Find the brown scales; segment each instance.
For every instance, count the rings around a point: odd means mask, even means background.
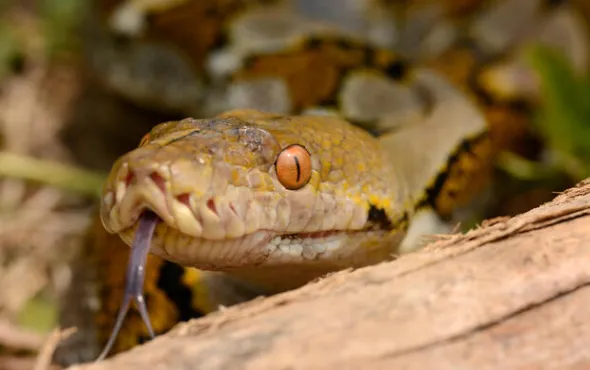
[[[280,3],[281,0],[209,0],[205,1],[185,1],[166,9],[156,10],[146,13],[148,27],[143,37],[147,40],[153,40],[175,46],[183,54],[190,58],[195,68],[201,72],[205,69],[204,62],[209,53],[214,49],[221,46],[225,43],[225,30],[231,19],[247,9]],[[100,9],[105,19],[110,14],[125,1],[120,0],[107,0],[101,2]]]
[[[311,37],[290,50],[272,54],[252,56],[245,64],[244,68],[235,73],[233,77],[234,81],[247,80],[263,77],[274,77],[283,79],[289,88],[291,101],[295,112],[299,112],[305,108],[321,106],[336,108],[338,104],[337,99],[341,84],[348,71],[355,69],[365,69],[378,71],[391,78],[398,79],[405,77],[406,66],[394,52],[372,48],[364,44],[346,37],[322,36],[324,37]]]

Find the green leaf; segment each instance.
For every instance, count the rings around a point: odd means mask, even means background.
[[[73,50],[77,48],[78,44],[78,32],[76,32],[76,28],[83,19],[83,15],[88,1],[80,0],[40,0],[41,19],[43,20],[45,34],[47,39],[48,53],[51,55],[66,50]]]
[[[528,50],[527,58],[539,75],[542,88],[542,103],[535,120],[538,130],[544,138],[547,146],[563,170],[576,180],[590,176],[590,78],[586,76],[577,76],[563,55],[551,49],[539,46],[535,46]]]
[[[56,302],[43,294],[40,294],[29,301],[18,315],[17,322],[24,327],[38,332],[45,333],[49,332],[55,325],[57,321],[57,302]]]

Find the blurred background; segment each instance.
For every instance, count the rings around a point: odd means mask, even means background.
[[[106,173],[117,156],[134,147],[149,128],[156,123],[185,116],[182,110],[155,109],[121,95],[116,86],[109,85],[88,56],[99,43],[86,31],[95,13],[89,10],[90,3],[101,3],[105,10],[125,1],[47,0],[0,0],[0,369],[47,368],[50,334],[57,325],[59,299],[70,283],[71,275],[69,264],[82,240]],[[590,1],[543,2],[543,17],[563,11],[552,3],[564,4],[582,28],[571,27],[567,17],[555,17],[556,30],[533,32],[535,37],[522,37],[516,42],[504,42],[489,38],[487,32],[475,38],[494,58],[485,58],[477,65],[463,64],[463,44],[450,41],[446,30],[478,30],[477,24],[485,24],[478,15],[496,5],[497,1],[440,1],[444,8],[434,15],[427,0],[415,1],[365,0],[362,16],[371,25],[384,24],[367,31],[376,41],[401,52],[414,63],[438,70],[478,100],[490,120],[499,127],[494,133],[499,149],[494,172],[502,186],[497,189],[492,204],[472,222],[476,224],[484,218],[514,215],[548,201],[557,193],[590,175],[590,78],[587,72],[590,46],[586,27],[590,24]],[[341,3],[334,0],[321,1],[298,0],[299,9],[310,16],[333,15],[336,22],[360,25],[357,14],[361,0],[345,0],[353,9],[334,11]],[[524,16],[522,12],[504,11],[492,25],[496,29],[513,24]],[[476,69],[479,83],[473,85],[466,75]],[[388,31],[397,34],[393,41],[382,35]]]

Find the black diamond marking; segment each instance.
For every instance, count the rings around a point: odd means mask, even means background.
[[[379,208],[371,203],[368,215],[368,222],[373,225],[378,225],[382,229],[389,230],[393,229],[393,225],[387,216],[386,212],[381,208]]]
[[[463,140],[461,144],[457,148],[454,153],[450,156],[444,169],[436,177],[433,185],[426,190],[426,198],[419,202],[416,208],[420,208],[428,205],[436,210],[436,199],[441,193],[444,186],[450,175],[450,170],[457,161],[464,155],[476,155],[473,151],[473,147],[482,140],[486,140],[488,136],[488,132],[487,131],[475,137]]]
[[[166,261],[160,266],[159,276],[157,282],[157,287],[162,290],[173,303],[178,312],[179,317],[179,321],[186,321],[192,318],[203,317],[205,313],[196,310],[192,305],[193,292],[190,288],[182,283],[182,278],[185,272],[183,267],[168,261]]]
[[[404,79],[407,75],[410,68],[406,61],[399,59],[390,63],[385,67],[384,71],[387,76],[396,81]]]

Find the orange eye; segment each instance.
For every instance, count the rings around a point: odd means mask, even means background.
[[[290,190],[296,190],[301,188],[307,184],[311,176],[311,158],[310,154],[305,147],[297,144],[294,144],[287,147],[280,152],[275,163],[276,172],[278,179],[284,187]]]
[[[139,147],[141,147],[147,144],[151,139],[150,133],[146,133],[142,138],[140,142]]]

